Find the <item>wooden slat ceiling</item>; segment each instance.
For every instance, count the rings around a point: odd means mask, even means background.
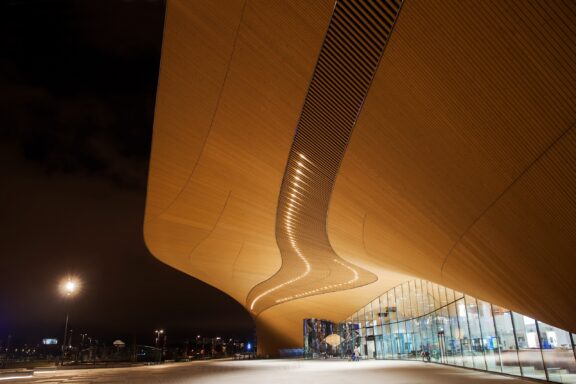
[[[330,21],[306,95],[289,155],[279,197],[276,225],[276,240],[282,256],[282,266],[271,278],[257,285],[249,294],[246,305],[255,314],[280,303],[309,296],[358,287],[375,282],[377,278],[374,274],[342,259],[331,247],[326,228],[328,206],[336,177],[349,140],[369,88],[392,31],[401,6],[400,0],[337,2]]]
[[[268,335],[269,348],[301,344],[301,320],[305,317],[321,317],[340,321],[387,289],[414,276],[428,279],[576,332],[575,266],[576,222],[576,3],[514,1],[502,2],[406,0],[344,156],[329,205],[327,225],[329,244],[342,259],[375,274],[379,281],[360,288],[289,301],[263,311],[257,318],[260,335]],[[258,1],[194,2],[168,1],[156,111],[144,232],[147,245],[156,258],[220,289],[244,305],[252,288],[273,276],[283,263],[275,236],[278,197],[300,113],[334,5],[331,1]]]

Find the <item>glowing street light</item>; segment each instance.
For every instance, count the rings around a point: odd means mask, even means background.
[[[155,343],[157,350],[159,350],[159,356],[158,363],[161,363],[164,352],[164,348],[166,343],[166,338],[165,331],[162,329],[158,330],[155,330],[154,332],[156,336]],[[163,339],[164,344],[161,344],[161,337],[164,336]]]
[[[80,288],[80,284],[79,280],[75,277],[68,276],[70,277],[67,277],[61,281],[59,286],[59,290],[62,296],[66,297],[70,297],[74,296],[79,292]]]
[[[80,286],[80,281],[75,277],[69,276],[60,281],[59,288],[60,294],[66,298],[70,298],[74,296],[79,292]],[[61,364],[63,364],[64,357],[65,351],[65,347],[67,339],[69,316],[68,306],[67,305],[66,316],[64,334],[62,345],[61,358]]]

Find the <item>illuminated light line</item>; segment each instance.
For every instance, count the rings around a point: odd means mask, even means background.
[[[290,194],[289,200],[293,202],[294,202],[293,199],[297,199],[301,201],[302,201],[302,198],[298,196],[293,192],[291,193]]]
[[[298,162],[298,168],[295,169],[300,170],[305,170],[309,173],[316,175],[316,172],[300,162]],[[300,172],[295,172],[299,175],[305,175],[304,173]],[[298,177],[297,175],[293,177]]]
[[[305,161],[311,165],[316,168],[318,168],[315,164],[304,155],[301,153],[299,153],[299,158]],[[300,165],[303,163],[299,162],[297,163]]]
[[[305,173],[300,169],[299,168],[295,170],[296,174],[302,177],[302,176],[310,180],[311,181],[313,181],[312,177],[311,177]],[[310,170],[309,172],[313,174],[314,174],[314,172]]]
[[[34,375],[29,375],[27,376],[13,376],[1,377],[0,380],[12,380],[17,379],[32,378],[33,376]]]
[[[298,176],[294,176],[294,180],[296,180],[295,182],[294,181],[292,183],[296,183],[296,182],[299,183],[306,184],[304,185],[309,186],[311,185],[304,180]]]
[[[299,190],[292,187],[289,187],[289,189],[290,189],[296,193],[300,194],[300,195],[304,196],[304,194]]]
[[[359,274],[356,269],[349,266],[337,259],[333,259],[333,261],[341,265],[349,270],[353,273],[353,278],[344,283],[331,284],[329,285],[304,292],[294,295],[279,299],[274,302],[279,303],[311,295],[316,294],[320,292],[335,288],[341,287],[345,285],[353,284],[355,282],[359,279]]]
[[[312,170],[305,166],[302,161],[297,161],[298,167],[294,170],[297,174],[292,177],[299,182],[291,181],[290,183],[296,187],[288,186],[290,191],[287,205],[282,208],[283,212],[284,230],[287,234],[288,239],[294,251],[304,264],[306,269],[303,273],[296,277],[269,289],[263,292],[255,298],[250,305],[250,309],[253,310],[257,302],[265,296],[281,288],[300,280],[308,275],[311,271],[311,265],[308,259],[304,255],[302,251],[299,247],[295,237],[295,224],[301,223],[295,216],[301,214],[297,211],[306,207],[300,202],[304,200],[299,195],[306,197],[302,191],[306,191],[299,183],[310,185],[301,178],[305,177],[313,181],[312,178],[302,171],[301,167],[313,174],[316,174]],[[357,271],[337,259],[332,259],[337,263],[343,266],[352,272],[354,277],[350,280],[344,283],[332,284],[287,297],[275,301],[278,303],[336,288],[351,284],[359,279],[359,275]],[[299,157],[313,166],[317,168],[304,154],[298,153]]]
[[[333,268],[340,270],[344,277],[334,279],[338,284],[329,284],[328,278],[319,281],[311,276],[310,282],[301,283],[302,289],[307,291],[294,295],[288,290],[269,299],[271,306],[276,297],[288,296],[275,302],[279,302],[330,290],[366,280],[366,284],[377,280],[377,276],[361,267],[352,268],[336,255],[328,238],[320,237],[327,233],[328,208],[336,181],[335,177],[339,172],[353,129],[356,124],[390,37],[403,1],[401,0],[391,7],[397,14],[391,20],[391,29],[385,32],[384,40],[377,38],[379,32],[370,28],[359,28],[368,38],[378,42],[370,46],[368,50],[361,55],[349,58],[350,66],[346,67],[342,73],[346,76],[366,75],[369,80],[361,85],[356,92],[342,92],[342,99],[337,102],[356,107],[346,111],[346,119],[339,121],[324,119],[333,110],[323,102],[330,101],[330,92],[337,87],[337,80],[317,80],[325,71],[329,73],[332,69],[318,58],[300,115],[283,177],[276,215],[276,240],[286,258],[293,262],[294,258],[289,245],[285,243],[285,233],[283,227],[287,221],[282,220],[280,208],[288,202],[295,203],[303,202],[306,224],[306,228],[298,228],[298,233],[293,234],[306,244],[313,236],[317,236],[319,244],[332,254],[338,266],[331,264],[326,266],[326,271],[331,273]],[[257,299],[303,277],[306,273],[281,284],[282,279],[279,275],[272,276],[254,289],[263,289],[279,284],[260,295]],[[334,28],[338,28],[338,18],[343,6],[341,1],[337,1],[334,6],[327,33],[332,33]],[[328,52],[335,55],[328,60],[338,62],[340,55],[346,55],[345,50],[332,49],[326,37],[322,43],[321,53]],[[310,187],[302,200],[292,186],[297,184],[292,181],[303,179],[310,182]],[[365,26],[377,11],[373,7],[372,11],[352,16]],[[302,260],[306,260],[305,254],[298,252],[297,243],[289,242]],[[352,277],[347,281],[343,280],[346,273],[341,267],[352,272]],[[311,247],[310,258],[315,261],[316,250]],[[362,41],[363,35],[356,35],[352,41]],[[322,142],[313,140],[312,137],[324,137]],[[311,161],[308,154],[318,161],[318,165]],[[376,59],[372,61],[364,60],[368,55]],[[318,265],[324,273],[323,264],[319,261]],[[311,289],[324,284],[328,284],[323,287]],[[254,290],[254,295],[262,291]]]
[[[249,309],[253,310],[256,303],[263,297],[285,286],[293,283],[303,278],[309,274],[311,270],[311,267],[309,262],[301,253],[298,248],[296,251],[297,255],[303,260],[306,267],[306,271],[297,277],[287,281],[272,288],[267,290],[259,295],[253,300]]]
[[[300,207],[304,207],[302,203],[296,201],[292,201],[292,200],[288,198],[286,199],[290,201],[289,206],[293,207],[295,203],[296,204],[300,206]],[[296,209],[300,209],[299,207]]]

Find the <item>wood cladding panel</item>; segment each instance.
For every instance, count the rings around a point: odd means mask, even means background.
[[[331,206],[329,227],[331,240],[343,236],[349,220],[363,221],[363,252],[356,254],[363,260],[437,282],[574,331],[574,298],[567,293],[576,289],[569,273],[574,267],[574,180],[576,146],[570,138],[576,122],[576,20],[572,3],[556,1],[544,3],[532,2],[413,1],[406,2],[350,144],[337,181]],[[548,156],[564,159],[546,167]]]
[[[400,1],[389,0],[382,2],[360,1],[338,1],[335,6],[304,103],[289,156],[279,196],[276,225],[276,239],[282,255],[282,267],[275,275],[255,287],[248,296],[246,305],[255,315],[275,305],[309,296],[349,289],[372,283],[377,279],[376,275],[344,259],[333,251],[326,233],[326,215],[334,183],[351,134],[376,70],[383,54],[401,5]]]
[[[291,144],[300,109],[333,6],[331,2],[244,1],[234,4],[224,1],[207,4],[184,1],[168,1],[167,13],[150,170],[149,187],[144,233],[147,246],[156,257],[180,270],[219,288],[243,304],[253,286],[271,276],[280,266],[281,261],[274,235],[274,228],[277,199],[287,155]],[[189,143],[187,137],[203,137],[201,144]],[[214,77],[211,81],[201,81],[208,76]],[[183,74],[174,78],[173,73]]]
[[[427,279],[524,313],[554,325],[574,331],[574,279],[575,192],[576,54],[576,4],[567,0],[537,1],[406,0],[349,142],[333,188],[319,191],[318,200],[330,195],[327,218],[327,234],[330,245],[343,260],[377,275],[377,282],[350,290],[302,298],[270,307],[257,316],[262,353],[274,353],[276,347],[300,346],[302,317],[319,317],[340,321],[388,289],[414,277]],[[328,61],[318,58],[334,5],[332,1],[250,1],[244,2],[201,2],[169,1],[158,94],[144,234],[150,251],[159,259],[226,292],[245,305],[249,291],[278,271],[282,262],[276,239],[278,198],[303,103],[315,66],[330,70]],[[338,82],[321,93],[313,89],[313,97],[337,101],[322,117],[332,123],[342,111],[355,109],[355,104],[339,99],[343,90],[362,95],[363,73],[347,83],[340,70],[330,72]],[[350,47],[340,58],[341,68],[350,68],[351,53],[368,56],[378,41],[344,42],[341,35],[355,35],[377,27],[374,22],[342,24],[334,34],[335,42],[328,49],[335,53],[336,43]],[[320,139],[313,146],[331,156],[335,153]],[[386,28],[391,21],[383,14],[377,25]],[[348,1],[349,12],[366,12]]]

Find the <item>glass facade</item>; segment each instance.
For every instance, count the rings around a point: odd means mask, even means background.
[[[413,280],[389,290],[349,317],[345,323],[334,325],[333,329],[338,332],[343,344],[333,356],[345,357],[354,352],[363,359],[401,359],[418,360],[427,356],[434,362],[563,383],[576,383],[576,335],[507,309],[425,280]],[[305,326],[305,342],[310,339]],[[313,357],[311,353],[306,354],[305,346],[305,357]]]

